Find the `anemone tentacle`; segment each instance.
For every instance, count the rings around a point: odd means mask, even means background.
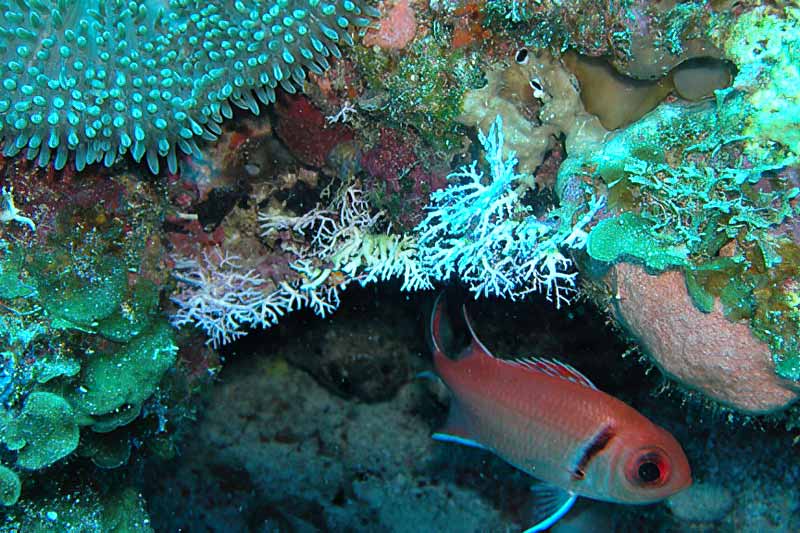
[[[130,153],[136,161],[146,160],[152,172],[158,173],[160,158],[165,158],[170,171],[176,171],[178,150],[188,154],[197,151],[196,138],[214,139],[221,131],[219,124],[232,114],[231,104],[258,114],[258,102],[273,103],[278,86],[291,93],[302,87],[307,71],[321,73],[329,67],[328,57],[341,57],[340,44],[352,45],[351,29],[366,29],[379,13],[364,0],[227,0],[203,2],[196,0],[0,0],[0,138],[3,156],[22,154],[43,166],[52,163],[57,170],[63,168],[72,152],[77,170],[99,161],[110,167],[122,154]]]

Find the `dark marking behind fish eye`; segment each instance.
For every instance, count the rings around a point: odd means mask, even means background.
[[[601,428],[588,443],[575,466],[572,470],[572,479],[579,480],[584,479],[586,468],[593,458],[606,448],[615,435],[614,427],[610,424]]]
[[[656,463],[647,461],[641,464],[638,469],[638,473],[640,480],[646,483],[651,483],[657,481],[661,477],[661,473],[659,467]]]
[[[515,55],[515,61],[519,64],[526,64],[529,58],[529,51],[525,48],[520,48]]]

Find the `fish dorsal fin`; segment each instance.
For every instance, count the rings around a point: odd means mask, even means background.
[[[496,358],[479,339],[476,334],[466,308],[466,306],[462,306],[462,313],[466,324],[470,334],[473,347],[485,355],[503,363],[513,365],[550,376],[560,378],[596,390],[597,388],[585,375],[570,365],[559,361],[534,357],[514,359],[509,360]]]
[[[552,360],[534,357],[508,360],[504,360],[505,363],[527,369],[534,372],[538,372],[552,377],[556,377],[562,379],[584,386],[594,389],[598,389],[585,375],[570,365],[556,360]]]
[[[495,358],[494,356],[478,338],[472,325],[472,323],[466,308],[466,305],[462,305],[462,313],[470,335],[473,348],[477,348],[481,352],[486,355],[490,357]]]

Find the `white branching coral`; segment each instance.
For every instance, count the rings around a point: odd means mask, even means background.
[[[416,290],[432,288],[429,277],[419,268],[415,243],[411,236],[373,233],[383,213],[371,213],[368,203],[359,189],[351,187],[346,189],[331,209],[316,208],[300,216],[260,214],[259,219],[263,236],[287,230],[304,241],[300,244],[288,245],[287,250],[297,257],[290,265],[298,276],[277,283],[262,277],[254,270],[247,270],[241,266],[240,257],[225,254],[217,248],[204,252],[201,259],[177,259],[174,273],[180,287],[171,300],[178,306],[171,322],[177,327],[193,325],[202,329],[208,337],[208,343],[216,348],[244,336],[248,328],[273,326],[285,313],[308,307],[321,317],[330,315],[339,305],[339,292],[354,280],[362,285],[394,278],[402,279],[402,290]]]
[[[310,240],[307,246],[292,250],[299,258],[291,266],[314,284],[325,284],[334,273],[344,274],[344,281],[337,284],[343,288],[350,280],[358,281],[362,286],[369,283],[397,278],[402,280],[402,290],[417,290],[433,288],[429,276],[421,269],[417,258],[418,252],[415,240],[411,236],[375,232],[376,226],[382,218],[383,212],[371,213],[369,205],[361,190],[355,187],[349,187],[342,194],[335,209],[327,210],[316,208],[302,216],[290,217],[261,214],[259,218],[263,235],[269,235],[275,232],[288,229],[300,235],[310,234]]]
[[[291,303],[278,291],[266,291],[269,283],[252,270],[244,271],[238,263],[239,258],[225,254],[215,247],[211,252],[204,252],[201,260],[187,259],[177,259],[173,274],[179,283],[180,291],[171,298],[178,308],[171,321],[174,326],[179,327],[191,324],[204,330],[210,344],[215,347],[228,343],[244,335],[246,326],[259,324],[264,325],[275,324]]]
[[[0,191],[0,222],[7,223],[14,221],[20,224],[28,226],[32,231],[36,231],[36,226],[32,219],[23,215],[21,211],[15,206],[13,195],[13,189],[4,187]]]
[[[203,330],[208,338],[207,343],[216,348],[244,336],[249,328],[260,326],[265,328],[276,324],[283,315],[292,311],[307,307],[322,317],[327,316],[339,306],[338,288],[302,282],[298,280],[281,282],[277,284],[263,278],[255,271],[242,268],[239,257],[224,253],[217,247],[203,253],[201,260],[187,259],[177,259],[173,274],[179,284],[179,291],[171,298],[178,308],[170,320],[176,328],[191,324]]]
[[[245,334],[246,327],[271,327],[286,313],[306,306],[324,318],[339,306],[339,292],[355,281],[362,285],[396,278],[402,280],[402,290],[430,289],[434,280],[446,280],[455,273],[478,296],[495,295],[514,299],[535,292],[542,292],[558,306],[568,302],[575,291],[575,273],[570,271],[571,262],[564,250],[586,247],[587,227],[604,204],[603,198],[592,197],[584,206],[566,203],[537,218],[521,199],[526,176],[516,173],[517,160],[513,152],[504,157],[502,121],[499,117],[488,133],[478,135],[485,150],[488,172],[481,171],[477,161],[449,175],[451,185],[432,194],[427,216],[410,235],[377,231],[383,221],[383,212],[373,212],[362,191],[355,186],[344,188],[329,207],[317,207],[300,216],[260,213],[258,218],[264,238],[283,234],[282,251],[295,256],[289,265],[296,275],[279,282],[262,278],[256,271],[243,269],[236,258],[217,251],[203,256],[202,261],[179,261],[175,268],[180,290],[173,300],[179,308],[172,321],[177,326],[192,324],[204,329],[215,348]]]
[[[575,292],[575,273],[568,272],[572,262],[561,252],[566,248],[584,248],[587,235],[584,229],[603,205],[603,199],[592,198],[588,206],[563,205],[538,218],[522,202],[517,187],[525,182],[526,175],[516,173],[517,159],[513,151],[504,157],[502,120],[499,115],[487,135],[479,131],[479,140],[483,146],[489,174],[480,171],[477,160],[448,176],[451,185],[432,194],[427,217],[417,226],[419,253],[422,271],[436,279],[445,280],[455,273],[478,296],[495,295],[514,299],[532,292],[542,292],[559,307],[570,300],[570,295]]]

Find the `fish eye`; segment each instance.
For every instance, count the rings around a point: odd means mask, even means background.
[[[529,80],[529,84],[533,92],[533,96],[538,99],[543,99],[547,94],[544,90],[544,88],[541,82],[538,78],[532,78]]]
[[[638,453],[628,466],[626,476],[631,484],[642,487],[658,487],[663,485],[667,482],[670,472],[670,466],[665,454],[661,450],[651,449]]]
[[[529,59],[529,51],[525,48],[521,48],[516,51],[515,57],[515,61],[519,64],[523,65],[527,63]]]
[[[658,480],[661,476],[661,473],[659,467],[656,463],[648,461],[643,463],[639,465],[638,471],[638,475],[640,480],[645,483],[651,483]]]

